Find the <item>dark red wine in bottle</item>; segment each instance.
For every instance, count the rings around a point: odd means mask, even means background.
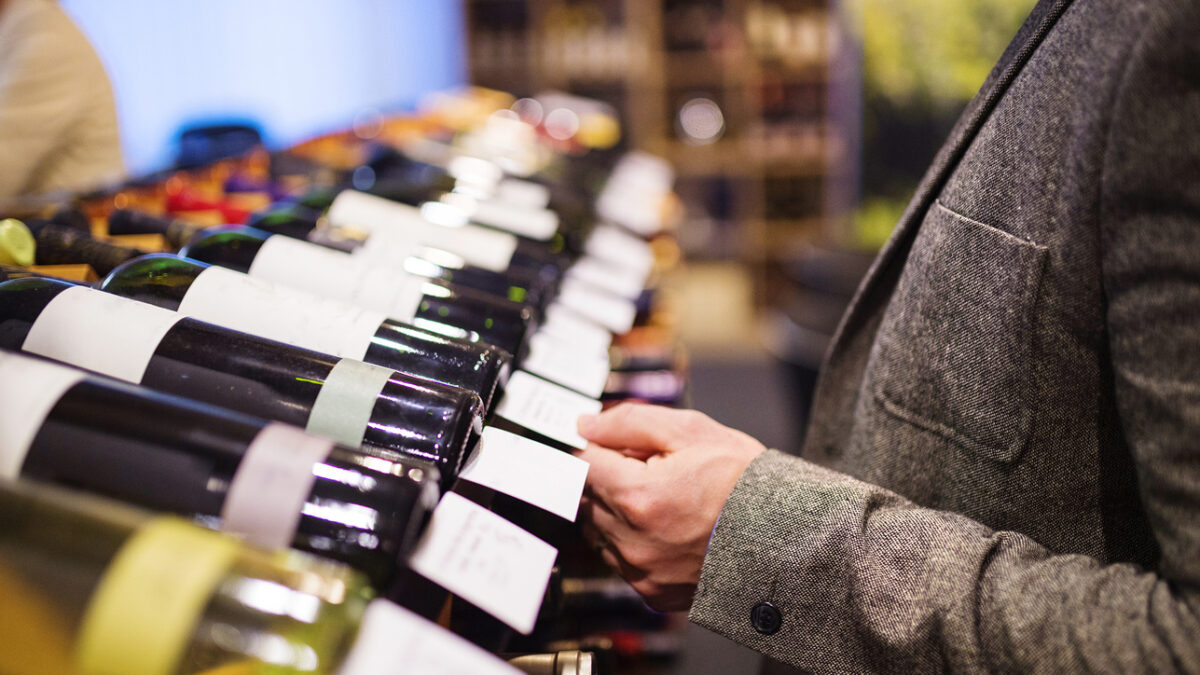
[[[489,343],[519,355],[534,324],[534,311],[530,306],[500,297],[430,280],[392,267],[364,264],[351,255],[295,239],[245,227],[215,228],[195,237],[179,252],[182,256],[246,273],[255,278],[302,290],[318,296],[380,311],[390,318],[454,337]]]
[[[416,542],[438,497],[436,469],[426,464],[342,446],[299,429],[114,381],[31,357],[0,350],[0,474],[61,484],[155,509],[186,514],[211,527],[238,533],[257,545],[275,548],[290,546],[350,564],[368,574],[380,586],[387,584]]]
[[[193,319],[160,307],[54,279],[30,277],[0,282],[0,347],[33,353],[156,390],[294,425],[353,447],[370,445],[402,457],[424,460],[437,466],[447,484],[454,478],[480,433],[484,413],[478,397],[464,390],[409,377],[380,366],[320,353]]]

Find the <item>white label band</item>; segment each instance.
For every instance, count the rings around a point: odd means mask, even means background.
[[[313,466],[326,458],[333,446],[332,441],[306,434],[297,428],[279,423],[271,423],[262,429],[249,445],[232,481],[222,509],[222,529],[242,536],[255,545],[271,548],[286,548],[291,544],[305,503],[314,482]]]
[[[526,635],[532,631],[557,553],[555,548],[503,518],[455,493],[448,493],[443,496],[410,560],[411,568]]]
[[[577,433],[577,419],[584,414],[597,414],[602,406],[600,402],[527,373],[518,371],[511,377],[497,409],[496,414],[548,437],[581,449],[587,447],[587,441]]]
[[[560,339],[577,344],[583,353],[607,353],[612,344],[612,333],[607,329],[563,306],[552,303],[546,310],[544,319],[538,333],[546,333]]]
[[[233,329],[344,358],[362,359],[375,333],[386,318],[384,314],[325,299],[223,268],[214,266],[204,270],[192,283],[178,309],[180,314]]]
[[[14,479],[18,476],[30,447],[47,416],[66,392],[86,376],[83,372],[10,353],[0,352],[0,477]]]
[[[423,246],[445,250],[460,256],[472,264],[496,271],[506,271],[519,242],[514,235],[465,224],[465,215],[447,207],[447,213],[457,218],[455,223],[438,224],[428,221],[419,208],[364,193],[346,190],[336,197],[327,212],[328,219],[336,225],[357,228],[370,233],[364,245],[355,251],[355,255],[383,264],[401,263],[417,249]]]
[[[521,671],[464,639],[429,621],[387,600],[375,599],[368,605],[353,646],[344,663],[338,671],[338,675],[520,675]]]
[[[36,319],[21,349],[136,384],[140,383],[151,358],[164,336],[182,317],[175,312],[149,304],[80,286],[75,286],[62,291],[49,302]]]
[[[529,351],[522,363],[522,369],[569,388],[592,398],[599,398],[602,394],[610,372],[609,354],[589,351],[552,335],[539,332],[531,338]]]
[[[423,295],[424,280],[409,274],[396,267],[366,265],[353,255],[277,234],[267,239],[256,255],[248,271],[250,276],[308,292],[318,296],[385,313],[389,317],[402,321],[409,321],[414,317]]]
[[[571,522],[575,521],[588,470],[587,462],[564,452],[500,429],[489,427],[484,429],[479,445],[459,474],[461,478],[512,496],[557,515]]]
[[[327,377],[315,401],[306,425],[306,432],[326,437],[348,446],[359,447],[362,443],[364,434],[380,392],[395,371],[386,368],[349,359],[341,359],[333,368]]]
[[[630,331],[636,317],[636,306],[634,302],[589,285],[575,278],[568,277],[561,284],[558,295],[554,302],[568,308],[590,320],[600,324],[616,334],[622,334]]]

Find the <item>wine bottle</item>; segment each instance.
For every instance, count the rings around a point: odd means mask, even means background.
[[[235,227],[215,228],[193,238],[180,252],[181,256],[243,272],[253,277],[380,312],[395,320],[408,322],[420,328],[495,345],[515,354],[520,354],[534,320],[533,308],[523,304],[411,275],[399,269],[362,264],[351,255],[288,237],[274,235],[253,228]]]
[[[265,552],[170,516],[157,516],[109,501],[52,488],[0,481],[0,583],[5,605],[0,617],[5,647],[0,652],[0,671],[12,675],[163,675],[197,673],[226,666],[241,666],[247,672],[290,674],[330,672],[347,654],[370,593],[363,577],[342,565],[294,552]]]
[[[478,397],[462,389],[440,386],[351,359],[343,359],[188,318],[170,310],[58,280],[43,278],[25,278],[0,283],[0,347],[34,353],[159,391],[298,426],[353,447],[366,444],[436,464],[448,486],[478,437],[483,417]]]
[[[136,387],[31,357],[0,351],[0,477],[31,479],[69,486],[150,508],[184,514],[212,527],[239,534],[254,544],[270,548],[292,547],[344,562],[366,573],[377,585],[386,586],[412,549],[438,498],[437,471],[430,465],[385,452],[352,449],[286,425]]]
[[[504,382],[511,360],[510,356],[501,348],[456,338],[446,333],[468,334],[463,330],[439,324],[433,327],[445,329],[440,333],[393,321],[391,325],[394,329],[387,337],[387,346],[393,354],[381,356],[393,360],[383,364],[413,376],[468,389],[477,393],[489,408],[493,401],[495,392]],[[90,248],[79,250],[83,262],[103,263],[107,258],[93,260],[85,255],[88,251],[96,251],[105,256],[104,249]],[[299,346],[309,346],[303,340],[305,335],[299,334]],[[287,293],[286,289],[281,289],[279,293]],[[172,221],[161,221],[168,224]]]
[[[113,235],[152,234],[161,234],[173,248],[179,248],[185,245],[192,236],[206,228],[203,226],[183,219],[155,216],[127,209],[115,209],[109,215],[107,221],[109,233]]]
[[[423,253],[427,258],[413,258],[402,262],[403,269],[410,274],[477,290],[515,302],[530,305],[540,311],[554,292],[553,280],[540,278],[524,269],[516,269],[501,273],[466,264],[463,259],[443,251],[426,249]],[[323,239],[313,237],[321,220],[321,212],[296,203],[274,205],[270,208],[251,215],[246,225],[270,233],[312,242],[326,248],[349,251],[357,245],[357,240]],[[112,234],[157,233],[162,235],[177,248],[181,248],[206,228],[184,221],[124,210],[115,210],[109,218],[109,229]]]
[[[354,252],[371,260],[390,262],[409,258],[415,249],[422,247],[441,249],[462,257],[467,263],[497,272],[519,269],[556,283],[571,260],[559,242],[541,242],[470,223],[468,212],[458,204],[428,202],[420,208],[375,195],[353,190],[342,190],[334,200],[325,216],[330,226],[355,229],[366,233],[364,244]]]
[[[146,252],[133,248],[116,245],[96,239],[84,232],[57,224],[51,221],[30,222],[30,229],[36,241],[36,263],[42,265],[75,264],[79,263],[90,264],[99,275],[104,275],[125,261],[146,254]]]
[[[425,248],[417,251],[415,255],[403,261],[403,270],[411,274],[477,290],[512,301],[530,305],[541,311],[553,294],[555,286],[552,278],[542,278],[524,269],[509,269],[502,273],[467,264],[464,259],[446,251]],[[352,238],[327,238],[323,235],[334,231],[320,226],[321,212],[297,204],[281,204],[253,215],[246,225],[272,233],[305,240],[326,247],[350,253],[357,245]]]
[[[490,407],[511,366],[511,355],[498,347],[456,339],[389,319],[382,313],[326,300],[224,268],[165,254],[152,254],[129,261],[113,271],[96,285],[99,289],[177,311],[194,318],[320,352],[364,361],[435,382],[471,389]]]

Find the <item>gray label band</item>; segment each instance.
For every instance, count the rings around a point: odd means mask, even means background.
[[[315,401],[306,426],[308,432],[329,438],[352,447],[360,446],[379,394],[394,371],[386,368],[349,359],[343,359],[337,363],[329,374]]]

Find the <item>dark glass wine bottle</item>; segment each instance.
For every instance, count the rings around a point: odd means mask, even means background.
[[[534,310],[527,305],[447,284],[441,284],[397,269],[363,264],[349,254],[251,228],[235,227],[213,229],[195,237],[179,252],[182,256],[246,273],[252,277],[299,289],[323,297],[376,310],[391,318],[436,332],[496,345],[514,354],[520,354],[534,321]]]
[[[107,221],[109,233],[113,235],[152,234],[161,234],[173,248],[183,247],[191,237],[206,228],[201,225],[181,219],[151,215],[125,209],[115,209],[109,215]]]
[[[555,285],[551,278],[542,278],[524,269],[518,268],[498,272],[467,264],[461,257],[434,249],[423,249],[418,256],[404,261],[403,270],[411,274],[477,290],[512,301],[529,305],[540,311],[551,300]],[[297,204],[281,204],[253,215],[246,225],[268,232],[310,241],[321,246],[349,252],[355,247],[350,242],[321,240],[310,236],[317,228],[321,213]]]
[[[395,257],[394,249],[427,247],[445,250],[461,257],[470,264],[495,271],[522,270],[548,282],[557,283],[571,259],[560,239],[543,242],[472,224],[468,213],[456,205],[439,202],[426,202],[423,208],[365,192],[347,189],[339,193],[325,214],[325,218],[330,227],[358,230],[366,233],[367,237],[358,254],[387,260],[388,255]]]
[[[0,459],[0,476],[54,482],[154,509],[186,514],[207,525],[246,537],[252,543],[269,548],[292,547],[344,562],[368,574],[377,585],[385,588],[415,545],[438,497],[436,468],[389,453],[359,450],[303,433],[301,429],[137,387],[31,357],[0,351]]]
[[[87,233],[48,221],[32,221],[29,227],[36,240],[36,263],[40,265],[81,264],[89,264],[100,275],[106,274],[125,261],[146,254],[143,250],[116,245],[93,238]]]
[[[156,390],[295,425],[350,446],[368,445],[436,464],[448,486],[478,438],[484,412],[477,396],[467,391],[401,375],[386,368],[316,352],[189,318],[162,308],[58,280],[42,278],[29,278],[0,282],[0,347],[34,353]]]
[[[290,675],[332,672],[349,651],[371,592],[363,576],[340,564],[291,551],[269,552],[245,545],[228,536],[192,525],[174,516],[155,515],[117,503],[48,486],[0,481],[0,587],[4,592],[4,649],[0,650],[0,672],[16,675],[128,675],[134,673],[184,674],[207,672],[229,666],[240,672],[267,672]]]

